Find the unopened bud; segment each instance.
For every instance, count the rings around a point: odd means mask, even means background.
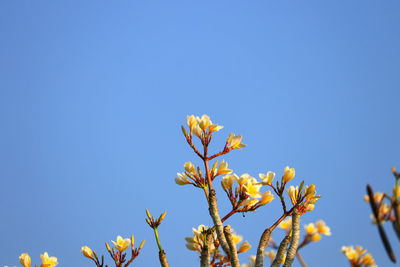
[[[165,217],[167,213],[165,212],[161,214],[158,220],[159,222],[160,224],[161,222]]]
[[[132,233],[131,240],[131,247],[134,248],[134,244],[135,238],[134,240],[134,236]]]
[[[108,243],[106,241],[105,245],[108,252],[111,252],[111,249]]]
[[[147,240],[143,240],[143,242],[142,240],[139,246],[139,249],[142,249],[146,241]]]
[[[150,220],[152,217],[148,209],[146,209],[146,214]]]

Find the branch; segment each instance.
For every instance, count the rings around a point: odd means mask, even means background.
[[[230,256],[230,250],[223,232],[223,225],[219,215],[218,210],[216,198],[216,194],[214,189],[211,189],[209,195],[209,209],[210,215],[212,218],[214,225],[216,229],[216,233],[220,244],[225,253],[229,256]]]
[[[281,242],[278,249],[277,254],[274,260],[271,265],[271,267],[280,267],[280,266],[283,260],[284,262],[287,247],[289,243],[291,237],[289,233]]]
[[[230,226],[225,226],[224,229],[224,234],[226,238],[230,251],[230,256],[231,266],[234,267],[240,267],[240,265],[236,248],[236,244],[234,243],[232,238]]]
[[[284,264],[283,267],[290,267],[293,263],[294,259],[296,255],[300,237],[300,216],[296,210],[294,210],[292,216],[292,234],[291,243],[289,248],[287,252],[287,256]]]
[[[300,253],[298,251],[296,255],[296,256],[299,262],[302,267],[307,267],[307,265],[304,260]]]
[[[393,263],[396,263],[396,258],[394,254],[389,241],[380,221],[378,208],[375,201],[373,191],[370,185],[367,185],[367,193],[369,197],[370,201],[370,205],[376,221],[381,239],[388,256]]]
[[[206,235],[204,245],[204,247],[202,248],[200,260],[200,266],[203,267],[209,267],[210,265],[210,245],[212,242],[212,232],[207,232]]]
[[[162,267],[169,267],[169,264],[167,260],[166,253],[165,254],[164,250],[160,250],[159,253],[159,257],[160,263]]]

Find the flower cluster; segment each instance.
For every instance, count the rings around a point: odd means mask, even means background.
[[[317,222],[304,225],[305,233],[302,242],[301,241],[298,249],[299,249],[312,242],[317,242],[321,240],[322,236],[322,235],[329,236],[331,235],[331,231],[329,226],[327,226],[323,220],[321,220],[317,221]],[[278,227],[284,230],[286,234],[289,234],[292,228],[292,218],[288,217],[279,224]],[[271,246],[276,248],[278,246],[272,242]]]
[[[186,246],[189,250],[196,251],[200,253],[205,249],[207,244],[208,249],[210,253],[214,255],[210,266],[222,266],[222,264],[229,262],[229,258],[219,251],[220,245],[216,234],[214,230],[206,225],[200,225],[196,228],[192,228],[193,235],[185,238],[186,242]],[[248,251],[251,247],[250,243],[246,241],[242,242],[243,239],[242,236],[238,235],[231,229],[231,236],[234,244],[236,245],[237,253],[243,253]]]
[[[368,266],[373,267],[377,267],[377,266],[373,257],[370,253],[365,253],[368,251],[367,250],[360,246],[354,246],[356,247],[350,246],[343,246],[341,250],[344,255],[346,256],[350,263],[352,267],[366,267]]]
[[[107,241],[105,244],[108,252],[115,263],[116,266],[122,266],[123,263],[127,267],[132,263],[135,258],[139,255],[140,251],[144,245],[145,241],[143,240],[140,244],[138,248],[134,248],[135,240],[133,235],[129,238],[124,238],[120,236],[117,236],[116,241],[111,241],[115,246],[111,248]],[[105,263],[104,262],[104,256],[101,256],[100,260],[97,253],[87,246],[83,246],[81,249],[81,253],[86,257],[93,261],[97,267],[103,267]],[[127,259],[127,254],[123,252],[129,248],[131,246],[131,255],[130,259]]]
[[[216,234],[210,227],[204,225],[200,225],[196,228],[192,228],[193,236],[185,237],[186,243],[186,247],[190,250],[201,252],[202,249],[204,248],[206,235],[210,233],[212,237],[212,241],[209,245],[209,249],[212,251],[218,250],[219,245],[218,240]],[[251,245],[247,241],[243,241],[238,249],[239,253],[245,252],[251,248]],[[243,236],[237,235],[232,229],[231,235],[233,242],[237,245],[243,240]]]
[[[313,184],[309,186],[303,186],[303,182],[300,186],[293,187],[295,186],[290,186],[288,190],[287,191],[288,195],[290,198],[293,205],[297,205],[300,214],[303,214],[308,211],[312,211],[314,208],[314,203],[321,197],[318,195],[316,195],[316,188]]]
[[[270,191],[266,191],[261,194],[260,190],[263,184],[253,177],[246,173],[240,176],[233,174],[224,176],[221,181],[221,185],[223,189],[226,193],[228,197],[231,202],[233,209],[237,209],[241,206],[240,212],[253,211],[262,206],[270,202],[274,199],[274,195]],[[236,187],[233,186],[237,183]]]
[[[58,260],[57,258],[53,256],[49,256],[47,252],[44,252],[44,254],[41,254],[40,257],[42,262],[40,266],[43,267],[53,267],[57,265],[58,265]],[[31,267],[31,259],[28,253],[22,253],[19,258],[21,265],[25,267]]]

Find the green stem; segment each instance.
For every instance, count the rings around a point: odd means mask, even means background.
[[[163,251],[163,248],[162,248],[158,232],[158,228],[156,227],[154,228],[152,229],[154,229],[154,233],[155,237],[159,250],[159,251]]]

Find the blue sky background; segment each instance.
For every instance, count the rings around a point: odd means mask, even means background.
[[[211,223],[202,193],[197,188],[177,186],[174,181],[177,172],[181,172],[185,161],[198,162],[179,131],[188,114],[209,114],[214,122],[226,126],[215,138],[212,148],[217,152],[230,132],[242,134],[247,147],[241,151],[235,151],[225,157],[236,173],[254,175],[271,170],[281,174],[285,165],[296,167],[297,177],[292,183],[315,183],[322,197],[314,211],[302,217],[304,224],[322,219],[331,227],[333,235],[303,249],[303,257],[310,266],[347,266],[346,258],[339,252],[342,245],[361,244],[373,253],[379,266],[392,266],[385,255],[376,230],[370,223],[369,208],[362,200],[366,184],[371,183],[377,191],[390,191],[394,180],[389,172],[392,166],[399,166],[400,34],[400,2],[393,1],[61,1],[20,1],[2,0],[0,5],[0,206],[2,221],[0,229],[0,265],[16,265],[21,253],[28,252],[36,263],[44,250],[59,258],[59,266],[80,267],[93,265],[80,254],[80,246],[88,245],[100,253],[105,253],[104,242],[134,233],[138,240],[147,239],[147,244],[133,266],[157,266],[157,248],[151,232],[144,220],[146,207],[156,214],[167,210],[168,214],[159,231],[171,266],[197,266],[198,255],[186,249],[184,237],[191,235],[191,227]],[[279,202],[275,201],[254,214],[236,215],[228,223],[254,246],[249,253],[241,258],[243,263],[255,252],[259,234],[281,214]],[[228,212],[227,198],[218,190],[221,213]],[[396,253],[400,247],[389,225],[387,229]],[[283,235],[277,230],[274,235],[278,240]]]

